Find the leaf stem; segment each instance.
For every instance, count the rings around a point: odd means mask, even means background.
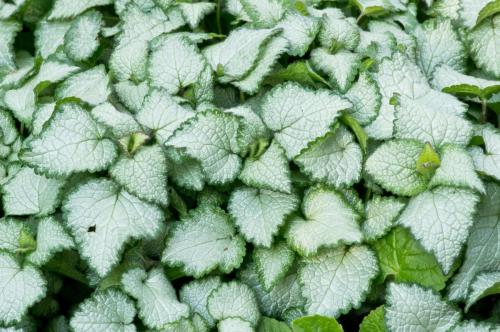
[[[222,34],[221,19],[221,0],[217,0],[216,17],[216,21],[218,34]]]
[[[481,117],[481,121],[483,124],[486,123],[487,119],[487,102],[485,98],[481,98],[481,115],[482,113]]]

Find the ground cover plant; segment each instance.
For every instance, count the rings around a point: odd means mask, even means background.
[[[500,331],[500,0],[249,0],[189,1],[155,0],[0,0],[0,331],[164,331],[283,332],[342,331]]]

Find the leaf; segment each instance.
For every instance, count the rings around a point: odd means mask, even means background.
[[[167,145],[177,148],[184,148],[187,154],[193,158],[199,160],[210,184],[222,184],[227,183],[235,179],[239,172],[241,167],[241,159],[238,154],[240,151],[238,144],[237,138],[240,127],[240,121],[235,116],[217,111],[205,111],[207,112],[198,113],[197,116],[186,123],[168,140]]]
[[[0,298],[0,322],[4,323],[8,325],[14,323],[19,322],[26,313],[29,307],[43,298],[46,293],[46,282],[39,271],[28,263],[24,266],[20,265],[14,256],[0,251],[0,291],[2,295]]]
[[[344,92],[348,90],[356,76],[361,63],[361,55],[347,51],[341,51],[331,55],[325,48],[316,48],[311,53],[311,64],[317,69],[327,75],[331,84],[339,89],[339,91]]]
[[[376,118],[381,104],[381,95],[378,86],[367,72],[361,72],[358,79],[346,93],[345,96],[352,104],[352,108],[348,109],[347,112],[358,121],[360,125],[366,125]]]
[[[142,9],[134,3],[131,3],[121,15],[121,32],[116,38],[117,43],[109,59],[109,66],[112,73],[115,74],[118,80],[134,79],[135,80],[142,80],[146,78],[146,73],[148,49],[148,43],[156,37],[162,34],[176,29],[185,24],[185,21],[179,11],[170,11],[167,15],[162,9],[155,7],[148,11]]]
[[[344,331],[341,325],[333,318],[316,315],[312,316],[307,316],[296,319],[292,322],[293,332],[306,332],[310,331],[325,332],[342,332]]]
[[[262,118],[264,122],[275,134],[275,138],[280,145],[284,148],[289,159],[296,157],[303,148],[307,147],[308,143],[326,134],[339,115],[341,110],[349,108],[351,104],[340,97],[325,90],[318,90],[314,91],[308,90],[294,83],[286,83],[272,89],[264,98],[261,106],[262,110]]]
[[[120,101],[130,110],[135,113],[138,113],[141,109],[145,98],[149,91],[149,86],[147,82],[134,83],[134,82],[128,80],[124,80],[114,84],[114,89]]]
[[[253,68],[266,43],[279,30],[265,29],[258,29],[240,28],[232,31],[224,41],[210,46],[204,49],[203,53],[207,60],[213,71],[217,73],[218,79],[222,83],[226,83],[244,78]]]
[[[452,96],[432,89],[429,85],[425,76],[423,75],[418,66],[411,61],[403,54],[396,52],[392,57],[382,60],[379,66],[379,71],[373,76],[378,84],[382,98],[380,111],[377,117],[366,129],[369,136],[378,139],[386,139],[391,137],[393,133],[395,114],[394,108],[390,102],[395,93],[401,97],[413,100],[416,104],[415,109],[433,109],[438,102],[440,106],[440,112],[432,112],[437,115],[446,114],[463,115],[467,109],[466,105],[462,103]]]
[[[305,218],[295,217],[291,222],[286,235],[289,245],[300,254],[304,256],[308,256],[315,255],[321,247],[334,247],[343,243],[348,244],[361,242],[362,236],[358,222],[359,217],[355,212],[345,201],[342,196],[335,191],[320,187],[313,187],[306,192],[302,204],[302,212]]]
[[[89,171],[94,172],[102,170],[109,166],[114,160],[116,156],[116,146],[111,140],[104,137],[105,128],[95,122],[87,111],[77,104],[67,103],[60,106],[59,110],[53,115],[40,135],[29,142],[27,149],[22,152],[21,158],[37,169],[51,175],[66,176],[75,172]]]
[[[22,247],[20,241],[21,236],[22,232],[26,232],[23,226],[24,226],[19,220],[11,218],[2,218],[0,221],[0,250],[9,252],[11,253],[22,252]]]
[[[80,305],[70,321],[70,326],[75,332],[92,331],[112,332],[125,331],[136,331],[133,321],[136,314],[136,310],[132,301],[125,294],[118,290],[114,289],[110,289],[101,292],[97,291]]]
[[[270,73],[281,54],[286,53],[288,46],[288,41],[279,35],[271,37],[260,55],[257,63],[251,72],[242,79],[232,83],[242,91],[249,94],[255,94],[264,78]]]
[[[253,326],[248,322],[240,318],[226,318],[222,320],[221,320],[218,325],[218,331],[221,332],[230,332],[234,331],[245,332],[252,332],[255,330],[251,327]]]
[[[416,285],[411,285],[392,283],[388,287],[386,311],[386,322],[390,331],[404,331],[410,329],[426,331],[447,331],[460,321],[460,313],[444,301],[437,295],[431,291]]]
[[[356,308],[360,305],[369,289],[370,282],[377,275],[378,271],[377,261],[375,255],[365,246],[355,246],[348,247],[340,247],[336,249],[331,249],[313,257],[304,259],[303,264],[299,270],[299,279],[302,286],[302,291],[303,295],[306,299],[306,303],[305,307],[307,314],[316,314],[336,317],[343,313],[348,312],[352,307]]]
[[[279,228],[285,222],[285,217],[291,213],[297,206],[299,202],[295,194],[288,194],[261,189],[256,189],[248,187],[241,187],[232,192],[228,205],[228,209],[240,231],[246,240],[260,246],[270,247]]]
[[[439,168],[441,164],[441,161],[438,154],[437,154],[429,143],[426,143],[423,148],[417,160],[416,167],[417,171],[425,177],[425,178],[430,179],[434,174],[437,168]]]
[[[36,249],[27,256],[27,261],[39,266],[45,265],[55,254],[64,250],[73,249],[75,245],[72,238],[64,228],[60,221],[52,216],[49,216],[38,221],[36,236]]]
[[[284,277],[290,268],[294,261],[294,252],[287,246],[285,242],[280,242],[275,244],[270,248],[255,248],[254,250],[253,257],[261,283],[268,292],[278,281]]]
[[[244,165],[239,177],[246,185],[269,190],[280,191],[286,193],[290,193],[292,188],[290,172],[287,158],[283,149],[277,142],[273,141],[266,151],[258,157],[256,158],[249,157],[245,160]]]
[[[160,328],[166,324],[176,322],[183,318],[189,317],[189,307],[185,304],[180,303],[177,299],[175,290],[166,277],[161,266],[147,272],[138,268],[127,271],[122,278],[122,284],[125,292],[127,293],[138,301],[139,315],[145,324],[151,328]]]
[[[210,314],[217,320],[223,320],[227,318],[239,318],[246,321],[254,326],[259,322],[260,315],[255,296],[250,288],[246,284],[234,281],[227,283],[222,283],[218,288],[214,290],[208,298],[208,309]]]
[[[182,266],[185,274],[194,276],[198,278],[218,268],[221,272],[228,273],[241,265],[245,251],[245,243],[241,236],[237,235],[234,227],[230,221],[229,216],[219,208],[207,205],[203,205],[191,211],[188,216],[175,225],[167,241],[165,250],[163,254],[162,261],[172,266]]]
[[[64,181],[60,179],[51,179],[41,175],[37,175],[32,168],[26,167],[22,167],[19,171],[12,176],[1,188],[2,196],[3,208],[6,215],[27,215],[44,216],[53,213],[60,202],[59,195],[61,187],[64,185]]]
[[[153,203],[166,206],[168,202],[167,177],[167,161],[161,147],[157,145],[147,146],[140,149],[131,157],[124,155],[118,159],[116,163],[109,170],[111,177],[116,180],[119,184],[124,186],[126,190],[140,198]]]
[[[13,50],[13,46],[17,33],[23,28],[18,22],[12,21],[0,21],[0,69],[0,73],[4,73],[16,69],[14,54]]]
[[[421,143],[415,141],[405,140],[392,140],[384,143],[377,148],[368,158],[365,165],[365,170],[373,179],[376,183],[381,185],[385,189],[398,195],[411,196],[415,195],[425,190],[426,186],[426,180],[424,176],[417,171],[417,161],[423,147]]]
[[[46,59],[51,55],[55,53],[59,47],[63,45],[66,32],[68,31],[72,24],[72,21],[48,21],[44,20],[39,22],[36,29],[34,33],[35,40],[34,42],[36,51],[36,55],[40,56],[44,59]]]
[[[463,262],[458,272],[454,277],[449,288],[449,299],[456,301],[466,299],[470,287],[475,277],[482,272],[500,270],[500,192],[500,186],[492,181],[486,184],[486,194],[482,197],[477,209],[477,214],[476,219],[470,230]]]
[[[443,19],[432,19],[425,22],[415,30],[415,35],[417,47],[416,50],[416,61],[423,73],[430,78],[437,67],[444,64],[456,70],[461,71],[465,69],[465,64],[467,56],[466,49],[460,39],[458,34],[453,27],[451,20]]]
[[[275,71],[268,75],[263,84],[275,85],[288,81],[296,82],[304,86],[314,87],[316,84],[313,78],[314,74],[312,73],[308,64],[304,61],[297,61],[290,64],[285,68]]]
[[[321,25],[321,21],[314,17],[302,15],[294,11],[287,11],[281,21],[275,26],[282,29],[282,37],[288,41],[288,49],[287,53],[292,56],[304,56],[318,33]]]
[[[359,180],[361,174],[362,162],[362,152],[360,147],[354,140],[354,136],[343,126],[340,127],[313,142],[296,157],[295,161],[304,173],[310,176],[311,179],[335,186],[337,188],[351,185]]]
[[[469,29],[474,28],[479,17],[481,10],[489,3],[493,0],[462,0],[460,4],[460,18],[462,22],[462,25]]]
[[[373,243],[373,247],[377,255],[381,272],[380,277],[381,282],[391,277],[397,282],[402,282],[415,283],[439,291],[445,287],[447,278],[442,272],[440,267],[434,256],[425,251],[421,244],[417,241],[407,229],[400,227],[396,227],[390,233]]]
[[[299,284],[297,275],[295,273],[291,273],[279,280],[269,291],[265,290],[259,279],[257,269],[254,263],[250,263],[240,273],[240,277],[243,282],[252,288],[256,296],[261,312],[266,315],[276,317],[285,320],[290,320],[288,314],[292,311],[299,310],[302,316],[303,314],[302,309],[305,303],[305,299],[302,297],[300,284]]]
[[[451,145],[447,145],[442,150],[441,166],[436,171],[429,184],[430,187],[440,186],[438,185],[459,187],[472,189],[481,193],[485,191],[484,186],[475,171],[473,161],[471,157],[464,148]]]
[[[141,128],[134,118],[133,115],[127,112],[117,110],[110,102],[105,102],[93,108],[91,111],[93,118],[103,125],[109,128],[114,135],[120,138],[136,133],[141,131]]]
[[[469,234],[469,230],[473,223],[473,217],[478,200],[477,196],[468,190],[443,187],[439,187],[431,191],[426,191],[411,199],[399,218],[398,223],[409,228],[415,237],[422,245],[426,250],[433,253],[445,273],[450,272],[452,266]]]
[[[500,180],[500,167],[498,166],[500,163],[500,132],[492,126],[488,125],[480,129],[480,134],[484,141],[485,151],[483,151],[480,147],[474,146],[469,148],[469,153],[472,158],[477,171],[493,177]]]
[[[171,149],[167,149],[167,167],[171,178],[175,184],[183,188],[196,191],[201,191],[205,185],[205,176],[203,173],[201,165],[197,160],[193,159],[178,151]]]
[[[238,0],[241,4],[242,8],[246,14],[250,19],[255,26],[262,28],[266,28],[274,26],[284,15],[287,8],[287,4],[286,1],[280,0],[268,0],[264,1],[254,0]]]
[[[97,6],[102,6],[112,4],[112,0],[83,0],[76,2],[69,0],[56,0],[48,17],[49,20],[61,19],[65,19],[77,16],[78,15],[88,9]]]
[[[468,294],[465,310],[468,311],[473,304],[484,297],[500,293],[500,271],[484,273],[478,275],[475,279],[470,288],[469,295]]]
[[[106,101],[111,92],[109,78],[102,64],[91,69],[74,75],[65,80],[64,82],[59,85],[56,91],[56,99],[62,99],[70,97],[75,97],[93,106],[100,104]]]
[[[369,314],[364,317],[359,329],[360,332],[386,332],[387,330],[385,323],[385,310],[383,304],[375,309],[372,310]]]
[[[278,321],[272,318],[266,317],[262,317],[259,326],[257,330],[257,332],[292,332],[292,331],[288,326],[286,323]]]
[[[495,60],[499,57],[498,48],[499,40],[497,37],[500,32],[500,15],[494,15],[484,20],[481,24],[471,31],[469,37],[471,57],[479,68],[480,68],[496,77],[500,77],[500,64]]]
[[[163,215],[162,211],[155,206],[144,202],[133,196],[108,179],[95,179],[81,185],[67,197],[63,207],[68,226],[78,245],[80,254],[85,258],[100,277],[104,277],[119,261],[126,242],[131,239],[152,239],[160,232]]]
[[[186,284],[181,288],[179,297],[182,302],[188,304],[192,311],[201,315],[209,327],[214,327],[216,322],[208,311],[208,298],[213,291],[221,285],[221,281],[219,277],[209,277],[202,279],[198,279]]]
[[[102,23],[102,14],[97,11],[89,11],[76,18],[67,32],[64,37],[64,49],[66,54],[74,61],[81,61],[86,60],[92,56],[97,49],[99,45],[98,35],[101,29]]]
[[[354,18],[346,18],[340,10],[332,10],[325,13],[322,12],[318,13],[322,20],[322,24],[319,32],[318,39],[321,45],[325,48],[334,51],[341,49],[354,50],[360,42],[360,30],[355,21]]]
[[[169,94],[175,95],[182,89],[184,89],[198,82],[203,71],[208,64],[194,43],[190,42],[187,38],[173,36],[161,39],[153,49],[150,56],[148,66],[148,76],[150,83],[153,87],[162,88],[166,90]],[[193,4],[184,4],[187,5],[195,5]]]
[[[480,25],[484,20],[490,17],[495,15],[500,12],[500,1],[496,0],[495,1],[491,1],[486,4],[481,10],[478,15],[476,22],[476,26]]]
[[[144,101],[137,114],[136,119],[141,125],[153,131],[156,138],[159,144],[165,144],[168,140],[181,125],[183,123],[196,115],[188,108],[180,105],[170,96],[163,90],[152,89],[149,94],[145,97]]]
[[[197,28],[204,17],[214,11],[216,4],[207,2],[201,2],[197,3],[179,3],[179,7],[185,20],[188,22],[189,26],[193,29]]]
[[[402,97],[399,101],[399,105],[396,106],[396,112],[394,126],[395,131],[394,136],[401,139],[414,139],[419,140],[424,143],[428,142],[434,146],[439,147],[445,144],[467,145],[472,136],[472,124],[468,121],[457,115],[438,111],[430,107],[424,106],[411,99]]]
[[[444,65],[437,68],[434,73],[432,82],[433,86],[445,92],[466,97],[470,96],[477,97],[483,100],[489,99],[493,94],[500,92],[500,81],[493,81],[462,74],[447,66]]]
[[[391,197],[375,196],[374,198],[367,202],[365,212],[366,216],[362,226],[363,235],[367,241],[374,240],[383,236],[394,226],[395,221],[404,207],[405,207],[405,203],[397,198]]]
[[[55,83],[62,80],[72,74],[78,71],[79,67],[52,60],[52,61],[49,60],[42,63],[38,72],[37,75],[28,80],[22,87],[16,89],[10,90],[5,93],[4,101],[6,105],[12,112],[15,118],[26,124],[32,123],[31,122],[34,111],[35,113],[36,94],[34,90],[42,83],[47,82]]]

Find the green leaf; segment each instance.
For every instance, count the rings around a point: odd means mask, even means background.
[[[442,273],[441,269],[433,255],[426,252],[420,243],[413,237],[409,231],[402,227],[398,227],[382,238],[377,240],[373,245],[377,255],[381,272],[380,278],[382,281],[392,277],[397,282],[402,282],[415,283],[439,291],[444,288],[447,277]]]
[[[120,291],[115,289],[111,289],[101,292],[97,291],[91,297],[80,304],[70,321],[71,328],[76,332],[90,331],[103,332],[135,331],[133,320],[136,314],[136,310],[133,301]]]
[[[416,170],[422,175],[429,180],[433,176],[436,170],[440,166],[441,162],[439,156],[429,143],[426,143],[418,157],[416,165]]]
[[[359,144],[364,154],[366,154],[367,150],[368,140],[368,136],[365,131],[356,118],[349,115],[350,114],[345,114],[340,117],[340,121],[346,126],[350,128],[354,133]]]
[[[302,171],[306,174],[313,180],[325,183],[339,188],[351,185],[359,180],[361,174],[362,162],[362,152],[360,146],[354,141],[354,137],[343,125],[338,128],[313,142],[296,157],[295,161]]]
[[[372,310],[369,314],[364,317],[362,322],[360,326],[359,332],[388,332],[386,327],[384,318],[385,314],[384,306],[382,305]]]
[[[388,287],[386,311],[386,323],[390,331],[404,331],[411,329],[426,331],[447,331],[460,321],[460,313],[450,305],[445,302],[437,295],[433,291],[414,285],[391,283]]]
[[[264,82],[270,85],[276,85],[288,81],[296,82],[304,86],[314,87],[316,83],[313,77],[314,74],[310,71],[309,67],[305,61],[297,61],[290,64],[285,68],[276,71],[267,76]]]
[[[259,325],[257,329],[257,332],[292,332],[292,331],[288,326],[286,323],[267,317],[262,317]]]
[[[359,217],[353,209],[347,204],[342,196],[335,191],[320,187],[313,187],[306,192],[302,203],[302,212],[305,218],[303,219],[297,216],[292,219],[286,234],[287,240],[290,246],[300,254],[306,256],[315,255],[321,247],[334,247],[344,243],[348,244],[361,242],[362,236],[358,222]]]
[[[326,317],[317,315],[303,317],[296,319],[292,322],[293,332],[307,332],[311,331],[324,332],[342,332],[344,331],[341,325],[333,318]]]
[[[352,308],[358,308],[368,292],[371,280],[378,274],[377,258],[368,247],[360,245],[355,245],[348,248],[343,246],[325,251],[318,255],[313,257],[304,259],[303,263],[299,269],[299,278],[302,289],[302,293],[306,300],[305,310],[309,314],[317,314],[336,317],[343,313],[347,313]]]
[[[131,157],[125,155],[118,159],[116,163],[109,170],[111,177],[126,188],[126,190],[140,198],[150,202],[166,206],[168,203],[167,178],[167,161],[162,149],[159,145],[145,146],[140,149]]]
[[[294,252],[287,246],[285,242],[275,243],[271,248],[255,248],[253,255],[260,281],[266,290],[270,290],[279,281],[284,277],[294,262]]]
[[[470,287],[475,277],[482,272],[500,270],[500,192],[500,186],[493,182],[486,183],[486,194],[482,196],[481,201],[477,208],[477,215],[474,223],[470,230],[463,262],[457,274],[455,275],[449,288],[449,298],[456,301],[466,299]]]
[[[270,247],[279,228],[285,222],[285,217],[295,210],[299,202],[296,194],[288,194],[261,189],[256,189],[248,187],[241,187],[232,192],[228,205],[228,209],[240,231],[246,240],[260,246]]]
[[[484,20],[490,17],[495,15],[500,12],[500,1],[498,0],[494,0],[496,1],[491,1],[486,4],[481,10],[478,15],[477,18],[475,25],[476,27],[480,25]]]
[[[122,278],[122,284],[125,291],[138,301],[139,312],[139,316],[148,327],[153,328],[160,328],[166,324],[176,322],[183,318],[189,317],[189,307],[185,304],[180,303],[177,299],[175,290],[166,277],[161,266],[147,272],[142,269],[132,269],[125,273]]]
[[[245,243],[241,236],[236,233],[235,228],[232,224],[228,215],[219,208],[207,205],[203,205],[189,213],[188,217],[184,218],[173,228],[167,241],[165,250],[163,254],[162,261],[172,266],[182,266],[186,274],[194,276],[198,278],[218,268],[224,273],[228,273],[241,265],[245,251]]]
[[[29,142],[27,149],[22,152],[21,159],[37,169],[51,175],[67,176],[72,173],[85,171],[96,172],[107,168],[116,158],[117,152],[115,144],[109,139],[105,137],[105,128],[98,124],[87,111],[77,104],[65,103],[55,113],[48,122],[41,134]]]
[[[163,214],[161,210],[153,205],[142,201],[121,188],[111,180],[105,179],[95,179],[81,185],[68,196],[63,206],[68,225],[78,245],[80,254],[85,258],[100,277],[105,276],[113,266],[120,262],[121,254],[127,241],[134,239],[152,239],[159,233],[162,227]]]
[[[4,323],[8,325],[20,321],[30,307],[44,297],[46,293],[46,282],[41,273],[34,267],[28,264],[24,266],[20,265],[14,257],[1,251],[0,256],[0,280],[2,281],[0,285],[0,291],[2,295],[0,298],[0,322]]]
[[[227,283],[223,283],[216,289],[212,292],[208,298],[208,310],[212,317],[217,320],[223,320],[227,318],[239,318],[249,323],[253,326],[257,325],[260,315],[256,299],[254,294],[248,286],[239,282],[234,281]]]
[[[399,218],[398,223],[409,228],[413,234],[420,242],[426,250],[433,253],[445,273],[450,272],[453,264],[460,252],[469,234],[469,230],[473,223],[473,216],[476,210],[476,205],[478,198],[474,193],[468,190],[445,187],[439,187],[431,191],[426,191],[411,199]]]
[[[340,97],[325,90],[308,90],[294,83],[286,83],[272,89],[264,98],[261,106],[262,110],[262,117],[264,122],[275,134],[275,138],[285,150],[289,159],[296,157],[307,144],[324,135],[328,132],[338,116],[340,116],[340,111],[348,108],[352,105]]]
[[[368,158],[365,165],[366,172],[372,177],[375,182],[379,184],[385,189],[399,195],[412,196],[418,194],[426,189],[426,179],[421,173],[417,171],[417,161],[424,145],[416,141],[404,140],[392,140],[384,143],[377,148]]]
[[[64,180],[48,178],[42,175],[37,175],[31,167],[22,167],[1,187],[3,207],[6,215],[28,215],[43,216],[48,215],[54,212],[56,208],[60,203],[59,193],[61,188],[64,184]]]

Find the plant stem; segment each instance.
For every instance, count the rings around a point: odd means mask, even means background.
[[[481,121],[483,124],[486,123],[487,119],[487,103],[486,99],[482,98],[481,99],[481,113],[482,111]]]

